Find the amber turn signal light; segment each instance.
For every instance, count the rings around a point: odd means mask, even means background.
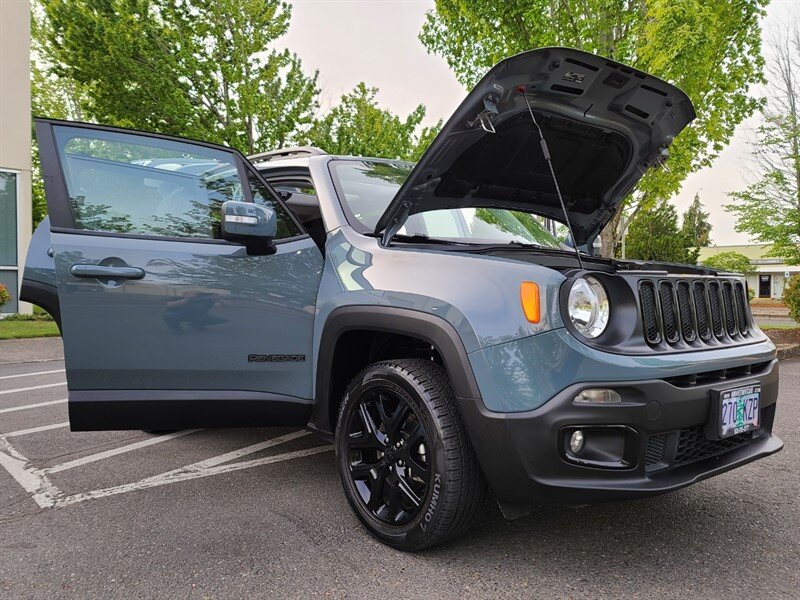
[[[521,284],[520,291],[521,304],[527,320],[532,323],[539,323],[541,318],[541,312],[539,286],[533,282],[526,281]]]

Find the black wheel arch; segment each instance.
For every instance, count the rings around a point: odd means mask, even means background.
[[[347,306],[334,309],[326,319],[318,350],[316,378],[316,393],[311,419],[308,426],[323,437],[331,438],[334,431],[336,410],[341,399],[333,393],[333,375],[337,345],[342,336],[349,332],[360,331],[392,334],[420,339],[431,345],[441,358],[443,365],[450,377],[456,397],[460,400],[464,399],[479,400],[480,396],[478,385],[468,359],[466,350],[459,334],[449,322],[439,316],[411,309],[385,306]]]

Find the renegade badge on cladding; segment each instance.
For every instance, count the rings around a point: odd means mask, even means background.
[[[22,297],[50,312],[62,327],[73,430],[138,429],[162,431],[193,427],[306,426],[334,443],[344,493],[366,529],[386,544],[410,551],[450,540],[468,528],[490,492],[510,519],[544,503],[583,503],[657,494],[680,488],[779,451],[783,444],[772,432],[779,383],[775,347],[753,322],[743,277],[693,266],[606,259],[595,256],[594,241],[645,171],[666,161],[671,142],[696,115],[686,94],[660,79],[604,58],[571,49],[545,48],[510,57],[493,68],[470,93],[416,165],[392,160],[333,156],[315,148],[289,148],[247,158],[228,148],[148,133],[43,119],[36,122],[49,214],[30,244]]]

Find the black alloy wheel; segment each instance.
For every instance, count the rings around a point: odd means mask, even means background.
[[[355,418],[351,420],[346,442],[350,465],[350,475],[364,505],[377,519],[392,525],[402,525],[417,516],[427,495],[431,473],[427,460],[427,442],[420,418],[406,399],[391,389],[376,387],[369,390],[359,401]]]
[[[350,384],[340,404],[335,435],[337,465],[345,494],[356,515],[367,530],[380,541],[397,549],[411,551],[423,549],[452,539],[470,527],[486,499],[487,487],[462,421],[447,373],[440,365],[421,359],[395,359],[372,364],[359,373]]]

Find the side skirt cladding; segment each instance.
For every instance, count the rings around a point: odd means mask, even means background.
[[[70,390],[68,404],[71,431],[123,430],[174,430],[196,428],[305,426],[311,412],[311,400],[259,392],[182,390],[140,390],[122,391],[100,390]]]

